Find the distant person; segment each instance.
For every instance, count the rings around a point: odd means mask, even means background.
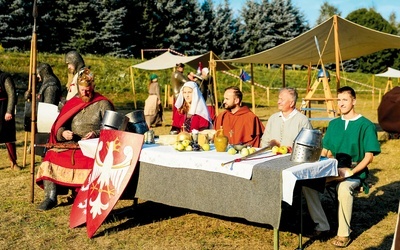
[[[180,91],[184,83],[186,83],[188,80],[187,76],[183,76],[185,75],[183,74],[185,65],[182,63],[177,63],[176,66],[175,71],[172,73],[171,78],[171,83],[173,96],[172,119],[173,120],[179,119],[176,107],[175,108],[175,103],[178,97]]]
[[[215,119],[215,111],[214,90],[214,82],[213,78],[209,73],[209,69],[206,67],[201,70],[200,81],[200,89],[202,93],[203,97],[206,101],[206,104],[208,108],[210,115],[213,120]]]
[[[351,243],[351,239],[350,235],[352,230],[350,225],[352,217],[353,201],[353,196],[356,191],[355,189],[361,185],[368,190],[369,186],[365,183],[365,179],[368,175],[368,166],[373,160],[374,156],[379,154],[381,151],[375,124],[360,114],[355,111],[356,99],[356,93],[351,87],[345,86],[338,89],[338,107],[340,110],[341,116],[330,121],[323,139],[323,149],[320,155],[330,157],[339,158],[339,156],[344,159],[348,157],[348,165],[338,168],[339,176],[336,180],[337,184],[336,188],[338,201],[338,227],[337,236],[330,242],[336,247],[346,247]]]
[[[245,144],[254,147],[259,147],[264,129],[264,126],[257,116],[246,106],[242,106],[242,99],[243,95],[239,88],[234,86],[225,89],[223,105],[226,110],[218,115],[214,123],[215,127],[218,131],[222,126],[225,136],[229,137],[229,144]]]
[[[58,78],[53,72],[52,68],[49,64],[45,63],[39,63],[38,67],[37,68],[37,73],[38,81],[42,83],[41,84],[39,90],[37,94],[37,101],[51,104],[58,105],[61,97],[61,84]]]
[[[51,129],[50,138],[49,143],[54,144],[54,147],[47,151],[43,160],[37,171],[36,183],[40,186],[44,188],[44,199],[38,207],[39,210],[47,210],[52,208],[57,205],[57,196],[58,188],[63,187],[75,189],[79,189],[86,179],[94,165],[94,159],[84,156],[80,148],[72,147],[80,140],[84,140],[94,138],[99,138],[101,123],[107,110],[114,110],[113,104],[105,97],[94,91],[95,87],[93,74],[88,68],[84,68],[79,74],[77,81],[78,87],[78,95],[73,97],[65,103]]]
[[[73,75],[72,81],[71,82],[67,84],[67,94],[66,98],[67,102],[69,100],[76,95],[77,95],[78,91],[77,81],[79,73],[84,69],[85,65],[84,59],[82,57],[77,51],[69,51],[65,56],[65,61],[67,65],[69,74]]]
[[[176,100],[175,105],[177,112],[176,119],[173,120],[172,125],[171,131],[175,131],[180,132],[183,128],[186,132],[190,132],[194,129],[199,131],[210,128],[212,124],[205,102],[198,87],[198,85],[194,82],[189,81],[184,84]]]
[[[15,108],[17,101],[16,91],[14,82],[10,74],[0,71],[0,143],[5,143],[7,150],[11,168],[13,170],[21,170],[17,163],[16,143],[15,145],[16,137],[15,114]]]
[[[303,128],[308,129],[312,129],[312,126],[307,117],[296,109],[296,104],[298,97],[297,91],[293,88],[280,88],[278,99],[278,106],[279,112],[275,113],[269,117],[265,129],[261,142],[261,147],[267,147],[273,141],[281,146],[292,146],[295,139],[298,134]],[[303,186],[302,190],[306,199],[309,212],[312,219],[316,225],[313,230],[308,236],[312,238],[325,235],[329,232],[330,228],[328,221],[319,199],[320,199],[318,191],[308,187]]]
[[[162,126],[163,118],[163,111],[161,103],[160,91],[160,87],[158,81],[158,76],[154,73],[150,75],[150,80],[148,88],[148,91],[149,95],[145,102],[144,112],[145,118],[147,125],[149,128],[153,126],[158,127],[158,126]]]

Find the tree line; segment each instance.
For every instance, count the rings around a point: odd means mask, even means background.
[[[38,15],[36,20],[37,48],[39,52],[44,52],[61,54],[73,49],[85,54],[109,55],[119,57],[140,57],[140,49],[172,49],[187,55],[197,55],[212,51],[224,59],[235,58],[257,53],[284,43],[310,29],[308,22],[298,8],[294,6],[290,0],[247,0],[236,15],[231,8],[228,0],[216,5],[213,0],[200,1],[196,0],[89,0],[85,1],[73,0],[37,0]],[[0,42],[3,49],[13,51],[29,51],[34,22],[32,13],[34,1],[10,0],[0,0]],[[362,9],[350,13],[347,19],[368,27],[397,35],[398,28],[384,19],[372,9]],[[388,51],[383,59],[378,55],[378,61],[373,62],[369,59],[350,61],[349,67],[356,70],[378,70],[388,63],[392,66],[400,61],[394,54],[396,52]],[[338,11],[326,2],[321,6],[319,22],[326,20],[333,14],[338,14]]]

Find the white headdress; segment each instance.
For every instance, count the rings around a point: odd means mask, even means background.
[[[185,87],[189,87],[193,89],[192,96],[192,101],[188,114],[192,115],[196,114],[211,122],[210,116],[204,99],[200,90],[196,82],[189,81],[184,84],[180,90],[179,94],[175,103],[175,107],[178,109],[182,107],[184,101],[183,92],[183,88]]]

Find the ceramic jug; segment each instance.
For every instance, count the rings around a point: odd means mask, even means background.
[[[228,137],[224,135],[222,126],[217,132],[215,135],[214,142],[215,147],[217,152],[226,152],[226,151],[228,144]]]

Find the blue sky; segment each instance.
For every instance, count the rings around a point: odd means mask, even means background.
[[[396,0],[327,0],[328,3],[336,7],[341,13],[341,17],[345,18],[349,13],[355,10],[362,8],[367,8],[374,7],[376,11],[382,15],[387,21],[391,13],[395,12],[397,16],[398,23],[400,19],[400,1]],[[293,5],[297,7],[304,15],[307,20],[312,28],[315,24],[319,14],[319,10],[324,1],[325,0],[292,0]],[[228,0],[233,10],[237,13],[237,10],[241,9],[242,5],[247,1],[245,0]],[[216,5],[224,1],[222,0],[213,0]]]

